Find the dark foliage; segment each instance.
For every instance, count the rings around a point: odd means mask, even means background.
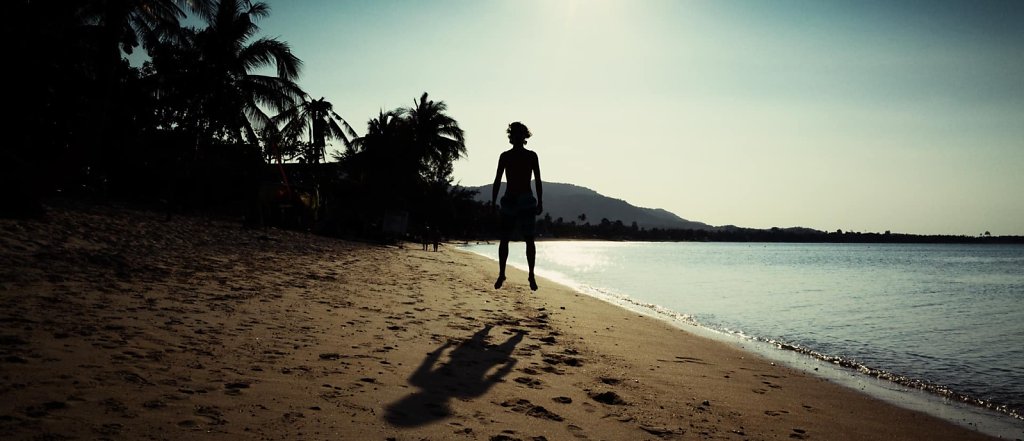
[[[480,208],[468,193],[451,187],[452,163],[467,153],[463,133],[445,105],[423,93],[410,107],[384,112],[369,121],[366,134],[360,138],[325,98],[313,99],[296,85],[302,64],[284,41],[260,37],[257,22],[271,12],[266,4],[241,0],[197,1],[180,0],[51,2],[16,0],[9,5],[10,23],[3,31],[14,44],[14,113],[0,157],[11,172],[3,174],[2,183],[17,190],[2,215],[40,215],[43,199],[57,195],[120,200],[167,209],[167,213],[190,212],[237,217],[251,224],[315,230],[325,234],[388,240],[414,234],[429,225],[444,235],[465,234],[480,222]],[[340,140],[346,151],[334,162],[327,162],[327,142]],[[149,58],[140,68],[130,66],[125,55],[142,49]],[[187,11],[206,23],[196,29],[180,25]],[[275,75],[256,75],[264,66],[274,68]]]

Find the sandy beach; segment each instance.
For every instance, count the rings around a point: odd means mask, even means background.
[[[504,289],[493,290],[496,263],[446,244],[437,252],[422,250],[418,244],[375,246],[280,230],[243,229],[238,223],[186,217],[165,220],[161,214],[107,206],[61,207],[39,220],[0,220],[0,435],[4,439],[101,439],[124,440],[230,439],[279,440],[550,440],[573,439],[617,440],[668,439],[695,440],[980,440],[993,438],[914,411],[902,409],[841,386],[575,292],[542,278],[538,292],[530,292],[523,272],[511,269]]]

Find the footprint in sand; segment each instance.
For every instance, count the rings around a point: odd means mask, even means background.
[[[498,434],[500,435],[496,435],[489,438],[489,441],[522,441],[522,439],[510,436],[511,435],[502,434]]]
[[[560,354],[542,354],[543,356],[542,360],[546,363],[553,365],[563,364],[574,367],[579,367],[583,365],[583,363],[581,359],[573,357]]]
[[[250,383],[246,381],[238,381],[234,382],[229,382],[224,385],[225,390],[225,394],[233,396],[241,395],[243,389],[247,389],[250,387]]]
[[[542,381],[538,379],[527,377],[518,377],[513,380],[517,383],[522,384],[528,387],[535,389],[543,389]]]
[[[677,363],[687,363],[700,364],[704,365],[708,364],[701,359],[692,357],[676,356],[674,362]]]
[[[683,433],[681,430],[676,430],[663,427],[640,425],[639,428],[644,431],[653,435],[657,436],[661,438],[669,438],[674,437]]]
[[[577,438],[584,439],[588,438],[581,427],[574,425],[569,424],[567,428],[572,435]]]
[[[194,415],[206,419],[209,424],[220,425],[225,424],[228,422],[223,418],[223,414],[219,408],[215,406],[197,406],[194,411]]]
[[[566,372],[563,370],[559,369],[554,366],[548,365],[549,366],[544,366],[540,369],[547,373],[558,375],[562,375]]]
[[[114,423],[108,423],[93,428],[94,432],[101,435],[112,436],[121,434],[122,430],[124,426],[122,424]]]
[[[563,421],[562,417],[552,412],[541,406],[532,404],[529,400],[523,399],[516,400],[508,400],[500,404],[503,407],[507,407],[514,412],[521,413],[532,417],[556,421]]]
[[[614,405],[627,405],[628,403],[620,396],[616,393],[612,391],[605,391],[607,392],[595,393],[591,393],[590,398],[598,402],[603,404]]]

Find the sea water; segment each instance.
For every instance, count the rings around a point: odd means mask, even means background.
[[[836,368],[830,374],[819,370],[818,375],[832,376],[875,395],[1010,439],[1024,437],[1024,245],[880,244],[672,243],[586,241],[544,241],[537,244],[537,274],[608,301],[680,324],[695,325],[799,367],[815,370],[823,364]],[[509,264],[525,269],[524,244],[512,243]],[[497,244],[466,246],[467,250],[497,259]],[[927,395],[923,405],[912,394]]]

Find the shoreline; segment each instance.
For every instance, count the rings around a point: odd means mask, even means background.
[[[162,215],[108,207],[55,209],[42,221],[0,220],[0,364],[2,368],[0,434],[10,438],[203,439],[429,439],[504,440],[595,438],[600,439],[907,439],[985,440],[994,438],[921,413],[894,406],[831,382],[588,296],[543,278],[539,292],[529,292],[524,272],[510,268],[504,289],[493,290],[494,262],[444,245],[440,252],[421,251],[419,246],[379,247],[278,230],[247,230],[231,223],[192,218],[162,219]]]
[[[839,384],[873,398],[907,409],[924,413],[968,429],[1007,439],[1019,439],[1024,436],[1024,421],[1012,413],[980,404],[980,399],[952,392],[951,397],[929,389],[892,380],[885,376],[899,375],[857,364],[818,353],[814,351],[762,338],[710,327],[697,321],[689,315],[654,304],[642,302],[624,293],[611,293],[598,289],[588,289],[558,272],[556,282],[578,292],[631,312],[642,314],[667,323],[683,331],[714,340]],[[464,248],[466,244],[457,244],[459,250],[498,263],[492,256]],[[524,272],[527,268],[521,262],[510,260],[507,264]],[[537,275],[551,280],[552,274],[544,275],[543,268],[538,268]],[[944,389],[941,385],[926,384],[934,388]]]

